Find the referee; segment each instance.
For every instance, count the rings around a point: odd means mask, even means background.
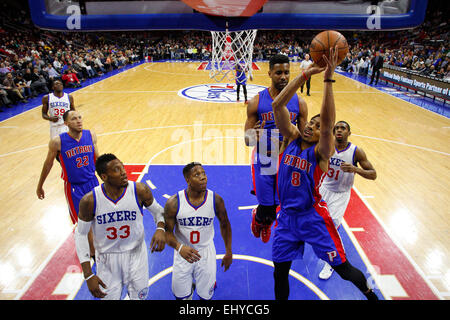
[[[313,61],[310,60],[310,56],[309,54],[305,54],[304,60],[301,62],[300,67],[301,71],[305,71],[312,63],[313,65]],[[310,86],[311,78],[310,76],[306,82],[307,94],[307,96],[310,96]],[[303,93],[303,90],[304,84],[302,84],[301,89],[301,93]]]

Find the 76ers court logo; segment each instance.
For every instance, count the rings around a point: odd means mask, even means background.
[[[180,90],[178,93],[179,96],[193,100],[208,102],[225,103],[232,103],[236,102],[237,95],[236,90],[236,85],[232,84],[227,84],[218,83],[214,84],[204,84],[193,86]],[[248,101],[266,87],[251,84],[247,84],[247,95]],[[240,101],[244,101],[243,89],[241,87],[240,92]]]

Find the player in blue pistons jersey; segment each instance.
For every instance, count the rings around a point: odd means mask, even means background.
[[[277,189],[280,201],[280,209],[274,231],[272,251],[272,259],[274,263],[275,298],[281,300],[289,299],[289,282],[288,275],[293,260],[302,256],[305,242],[309,243],[318,257],[328,262],[343,279],[350,281],[370,300],[379,300],[373,291],[368,287],[366,278],[360,270],[352,266],[347,259],[339,234],[328,211],[327,204],[323,201],[319,191],[320,186],[328,169],[329,161],[334,152],[334,143],[333,130],[335,119],[335,108],[332,85],[334,81],[332,78],[338,61],[338,49],[330,49],[330,59],[323,56],[328,65],[323,68],[313,65],[297,77],[284,88],[274,101],[272,105],[276,124],[284,138],[280,158],[277,180]],[[287,103],[306,80],[312,75],[324,71],[324,94],[320,114],[313,117],[306,125],[303,132],[291,123]]]
[[[281,53],[270,58],[268,75],[271,79],[271,86],[265,89],[249,101],[247,109],[247,117],[245,125],[245,142],[247,146],[255,146],[252,155],[252,172],[253,188],[252,193],[256,195],[258,206],[252,213],[252,218],[251,229],[254,236],[261,239],[264,243],[270,241],[271,226],[276,216],[276,208],[279,204],[278,197],[276,193],[276,175],[278,162],[279,148],[282,141],[282,137],[277,130],[272,109],[272,102],[288,83],[290,75],[290,69],[289,58]],[[297,125],[300,131],[302,131],[307,119],[307,106],[305,101],[295,93],[287,103],[287,107],[289,114],[290,122]]]
[[[64,189],[71,220],[74,225],[78,222],[79,203],[82,197],[99,184],[95,172],[95,161],[98,156],[97,139],[95,133],[89,130],[84,130],[81,114],[74,110],[69,110],[63,114],[64,123],[68,126],[68,132],[59,135],[51,139],[47,156],[42,169],[36,192],[39,199],[45,199],[45,193],[43,187],[45,181],[52,168],[55,157],[59,154],[59,158],[62,170],[61,177],[64,181]],[[92,245],[91,255],[94,255],[92,239],[92,234],[88,235]]]

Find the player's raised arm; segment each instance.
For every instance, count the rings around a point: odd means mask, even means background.
[[[287,104],[291,99],[296,92],[306,81],[311,75],[322,72],[325,69],[314,65],[304,71],[293,80],[288,83],[272,102],[272,107],[274,115],[276,126],[279,130],[282,136],[289,141],[291,141],[299,137],[301,134],[299,130],[296,126],[291,123],[289,111],[287,107]]]
[[[334,98],[332,85],[333,87],[333,78],[334,72],[338,62],[338,49],[337,48],[330,48],[330,54],[328,59],[324,54],[323,58],[327,64],[324,74],[324,90],[322,104],[320,114],[320,137],[317,146],[317,153],[319,157],[319,165],[323,171],[328,171],[328,161],[334,152],[335,144],[333,133],[333,129],[335,124],[335,119],[336,115]]]

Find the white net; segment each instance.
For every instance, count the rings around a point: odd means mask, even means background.
[[[238,79],[238,81],[245,81],[245,73],[249,72],[251,77],[252,64],[253,46],[257,31],[258,30],[253,29],[249,30],[237,31],[229,32],[228,30],[224,31],[211,31],[212,37],[212,52],[210,78],[214,79],[216,82],[231,81]]]

